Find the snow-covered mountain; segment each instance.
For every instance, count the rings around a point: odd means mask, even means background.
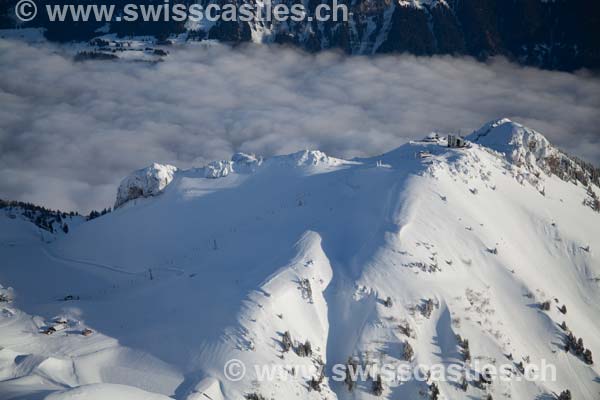
[[[468,137],[468,147],[448,148],[446,139],[432,135],[379,156],[347,161],[313,150],[265,159],[245,154],[188,171],[155,164],[122,180],[115,211],[40,240],[39,228],[18,212],[18,208],[4,208],[0,218],[1,289],[0,340],[0,392],[2,399],[115,399],[295,399],[443,399],[553,399],[568,389],[574,399],[596,399],[600,394],[600,370],[592,358],[600,352],[600,215],[598,211],[598,171],[554,148],[541,134],[505,119],[489,123]],[[476,376],[448,382],[433,373],[424,379],[384,380],[378,386],[376,374],[357,382],[351,390],[339,378],[340,366],[392,365],[456,367]],[[523,380],[522,367],[555,364],[556,379]],[[482,382],[483,365],[509,365],[511,380],[493,376],[491,383]],[[282,367],[271,379],[260,379],[254,365]],[[247,374],[240,376],[240,366],[227,363],[234,359],[244,363]],[[40,333],[54,325],[56,333]],[[323,378],[315,371],[324,364]]]

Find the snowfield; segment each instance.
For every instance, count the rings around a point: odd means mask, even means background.
[[[600,188],[560,176],[561,167],[585,177],[586,172],[536,132],[505,119],[489,123],[469,137],[469,148],[448,148],[444,138],[406,144],[381,156],[347,161],[315,150],[264,159],[244,154],[189,170],[155,164],[122,180],[114,212],[72,227],[68,234],[41,235],[38,227],[13,212],[0,210],[0,294],[6,293],[0,305],[0,398],[5,399],[376,399],[434,399],[436,387],[442,399],[554,399],[567,388],[575,399],[600,399],[600,367],[565,347],[569,331],[595,356],[600,358],[600,214],[584,203]],[[512,365],[511,380],[494,379],[487,385],[467,378],[466,385],[437,378],[384,381],[378,397],[372,376],[352,388],[334,378],[337,365],[346,365],[350,357],[359,365],[438,365],[462,367],[478,376],[482,365]],[[520,365],[555,364],[556,379],[526,381],[520,371]],[[266,380],[257,376],[254,365],[284,365],[285,373]],[[226,367],[232,358],[245,364],[246,375],[229,380]],[[60,322],[67,327],[49,335],[41,332]],[[303,372],[324,366],[323,378]]]

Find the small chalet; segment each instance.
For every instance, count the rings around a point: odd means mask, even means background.
[[[57,332],[65,330],[67,327],[66,323],[57,323],[47,328],[44,332],[46,335],[50,335]]]
[[[464,138],[454,135],[448,135],[447,142],[448,143],[448,147],[453,148],[462,148],[467,147],[467,143]]]

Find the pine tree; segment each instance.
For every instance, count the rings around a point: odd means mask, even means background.
[[[567,313],[567,309],[566,305],[563,305],[560,309],[559,307],[559,311],[563,314],[566,314]]]
[[[524,374],[525,370],[524,366],[522,361],[519,361],[516,365],[517,370],[522,374]]]
[[[564,320],[560,326],[562,330],[563,329],[564,331],[568,331],[568,329],[567,325],[565,321]]]
[[[402,324],[398,327],[401,332],[402,333],[407,336],[410,337],[412,332],[412,330],[409,324],[407,322],[406,325],[402,325]]]
[[[304,344],[299,344],[295,350],[297,355],[301,357],[311,357],[312,355],[312,348],[311,344],[309,340],[306,340]]]
[[[304,346],[306,357],[311,357],[312,355],[312,348],[311,344],[309,340],[306,340]]]
[[[587,349],[586,349],[583,354],[583,359],[586,364],[591,365],[593,364],[592,354],[591,350]]]
[[[471,360],[471,356],[470,352],[469,343],[468,339],[464,339],[459,335],[457,335],[458,344],[462,349],[463,358],[465,362],[467,362]]]
[[[567,389],[567,390],[562,391],[558,397],[558,400],[572,400],[572,398],[570,390]]]
[[[289,331],[287,331],[283,334],[282,338],[282,342],[283,352],[288,352],[292,346],[292,340]]]
[[[411,361],[414,355],[414,351],[412,347],[409,342],[405,342],[403,353],[403,359],[406,361]]]
[[[388,296],[384,302],[385,307],[390,308],[394,305],[393,304],[391,297]]]
[[[460,387],[462,391],[466,392],[468,388],[468,383],[465,376],[464,376],[461,378]]]
[[[373,382],[372,390],[375,395],[377,396],[381,396],[383,393],[383,389],[384,389],[382,380],[381,375],[378,375],[376,379]]]
[[[584,347],[583,341],[582,338],[579,338],[576,343],[575,350],[576,355],[581,356],[583,353],[585,348]]]
[[[358,367],[358,366],[357,362],[352,358],[350,356],[346,364],[346,373],[344,381],[348,387],[348,390],[351,391],[353,390],[355,383],[356,375]]]
[[[318,392],[322,391],[321,390],[321,385],[324,378],[324,373],[322,367],[320,373],[318,377],[312,377],[308,384],[309,386],[309,390],[314,390]]]
[[[439,398],[440,392],[437,383],[433,382],[430,386],[430,399],[433,400],[438,400]]]
[[[431,314],[433,310],[433,300],[429,299],[427,299],[422,307],[422,313],[426,318],[430,318]]]

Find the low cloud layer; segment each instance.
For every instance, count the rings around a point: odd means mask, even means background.
[[[518,67],[500,59],[486,65],[467,59],[445,57],[423,58],[400,56],[365,58],[328,53],[309,55],[282,48],[253,46],[231,49],[223,46],[207,47],[198,45],[172,50],[166,62],[153,65],[137,62],[75,62],[59,47],[0,40],[0,197],[34,202],[54,208],[88,211],[112,205],[119,180],[133,170],[157,161],[182,167],[197,166],[214,159],[227,159],[236,151],[252,152],[266,156],[291,152],[306,148],[317,148],[336,156],[349,157],[379,154],[432,131],[469,133],[488,120],[507,116],[540,131],[561,148],[600,165],[600,80],[584,73],[570,74]]]

